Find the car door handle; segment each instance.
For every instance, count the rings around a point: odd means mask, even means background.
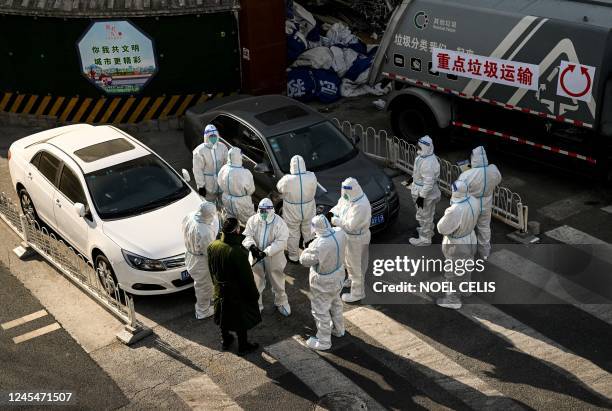
[[[32,173],[30,172],[28,172],[27,176],[31,181],[33,177],[32,178]]]
[[[59,199],[56,199],[56,205],[60,208],[61,208],[61,204]]]

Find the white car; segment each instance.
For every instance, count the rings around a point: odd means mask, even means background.
[[[111,126],[95,126],[79,124],[52,129],[23,138],[13,143],[9,150],[9,166],[12,183],[18,194],[24,213],[48,225],[80,253],[91,261],[94,267],[111,276],[124,291],[140,295],[163,294],[179,291],[193,286],[193,281],[185,269],[184,256],[185,251],[181,223],[185,215],[197,209],[202,199],[188,184],[189,175],[184,169],[182,177],[162,159],[143,144],[122,131]]]

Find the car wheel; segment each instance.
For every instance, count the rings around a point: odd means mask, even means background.
[[[31,221],[39,221],[37,213],[33,202],[29,194],[25,188],[23,188],[18,192],[21,207],[22,211],[27,218]]]
[[[393,130],[396,136],[412,144],[416,144],[419,138],[425,135],[429,135],[437,144],[436,138],[440,133],[440,129],[437,125],[434,117],[430,110],[422,104],[413,104],[397,106],[391,110],[391,121]]]
[[[112,266],[107,258],[102,254],[95,257],[95,265],[96,272],[100,281],[101,286],[106,293],[113,298],[121,300],[121,295],[119,287],[118,282],[114,273]]]

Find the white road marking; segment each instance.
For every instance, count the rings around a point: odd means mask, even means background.
[[[488,330],[500,336],[509,342],[518,350],[533,357],[555,370],[560,372],[580,385],[584,385],[590,390],[607,398],[612,398],[612,375],[587,359],[581,357],[573,353],[542,334],[492,306],[487,304],[467,304],[459,311],[464,315]]]
[[[320,398],[327,394],[335,392],[345,392],[354,394],[363,399],[371,410],[383,410],[384,408],[364,391],[358,386],[328,363],[316,352],[306,347],[298,341],[298,335],[275,344],[265,347],[265,351],[281,363],[284,367],[298,378],[304,383]]]
[[[206,374],[202,374],[172,387],[172,391],[188,406],[193,410],[200,411],[239,411],[244,409],[232,399],[216,384]]]
[[[45,309],[32,313],[11,321],[4,323],[0,325],[2,329],[7,330],[21,325],[34,320],[46,316],[48,313]]]
[[[611,325],[612,325],[612,301],[609,300],[577,284],[561,275],[559,275],[509,250],[501,250],[491,254],[489,258],[488,262],[521,279],[557,298],[584,311],[597,318]]]
[[[612,214],[612,205],[611,205],[601,208],[602,211]]]
[[[46,334],[59,329],[62,327],[57,322],[53,322],[55,323],[46,326],[21,335],[13,338],[13,343],[18,344],[29,340]]]
[[[487,330],[499,336],[513,345],[516,350],[524,353],[543,363],[555,371],[559,372],[577,383],[608,399],[612,397],[612,375],[587,359],[578,356],[542,334],[502,311],[488,304],[480,302],[477,298],[473,298],[470,304],[465,304],[458,312]],[[430,296],[420,293],[414,294],[429,301],[433,301]]]
[[[435,383],[453,395],[473,409],[522,409],[519,405],[496,390],[492,388],[484,381],[420,338],[406,327],[378,311],[367,307],[360,307],[345,313],[345,318],[366,334],[382,345],[384,349],[396,355],[420,366],[418,369]]]
[[[570,197],[554,202],[539,209],[538,212],[554,220],[559,221],[563,220],[593,207],[585,203],[593,199],[593,197],[587,194],[581,194]]]
[[[591,248],[589,251],[592,255],[605,262],[612,264],[612,245],[600,239],[583,232],[570,226],[564,225],[544,233],[549,237],[566,244],[579,246],[584,245],[595,245],[596,247]]]

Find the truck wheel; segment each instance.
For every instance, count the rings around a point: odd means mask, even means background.
[[[416,144],[419,138],[425,135],[429,135],[436,143],[438,139],[435,138],[440,134],[440,129],[437,125],[434,115],[429,108],[423,105],[399,105],[391,110],[391,125],[396,136],[412,144]]]

